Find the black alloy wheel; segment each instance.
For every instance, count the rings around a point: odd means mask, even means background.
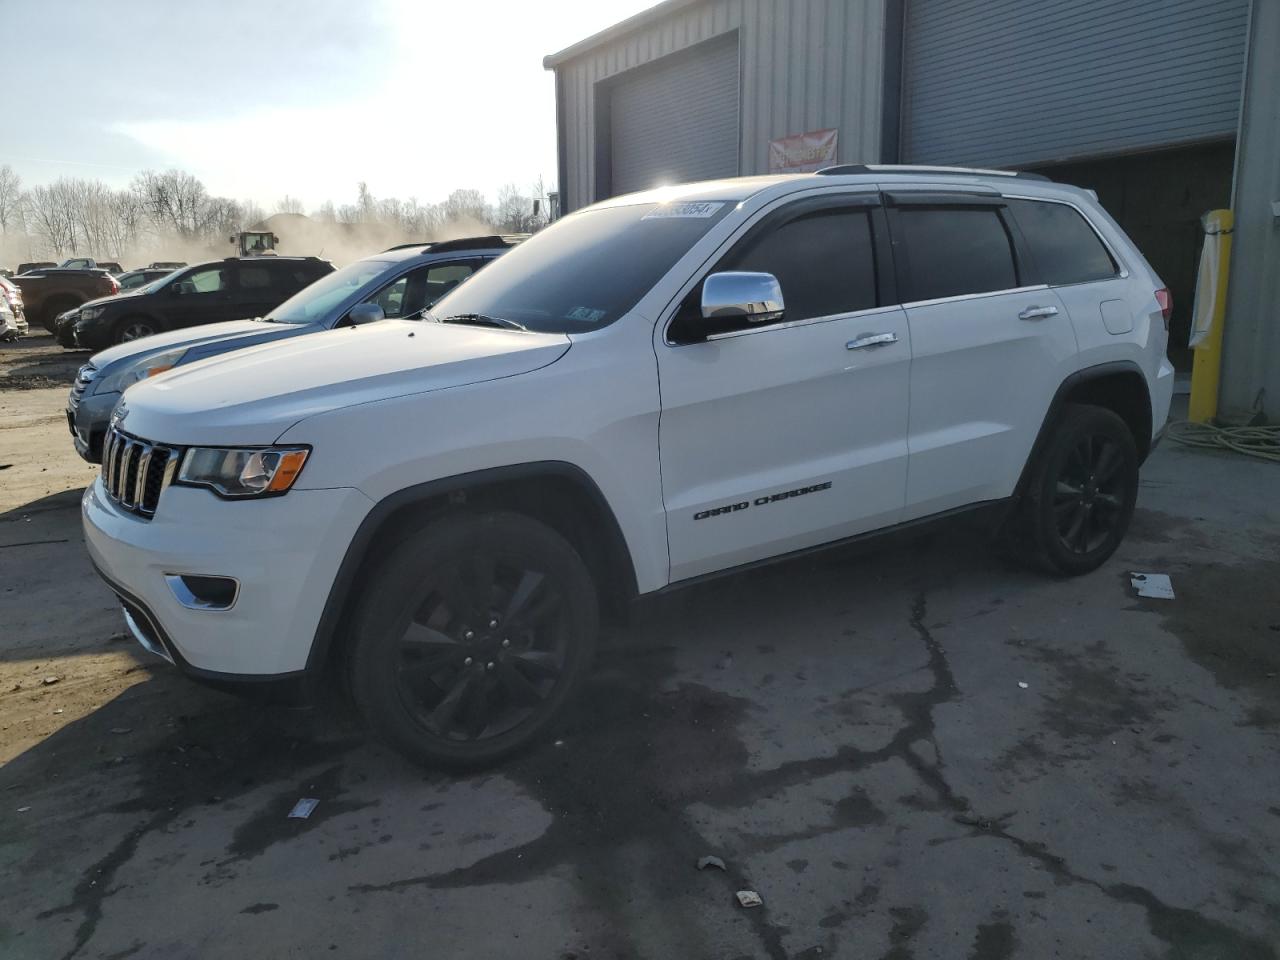
[[[529,744],[557,720],[588,674],[598,627],[597,589],[575,549],[557,531],[525,515],[504,513],[450,515],[426,525],[391,549],[368,577],[368,588],[356,612],[350,663],[351,691],[358,707],[371,726],[409,756],[434,765],[475,766],[490,763]]]
[[[1134,437],[1127,423],[1112,410],[1092,405],[1067,404],[1033,464],[1024,490],[1006,531],[1009,544],[1020,559],[1057,575],[1079,575],[1096,569],[1114,553],[1128,529],[1137,500],[1139,457]]]
[[[1072,449],[1063,462],[1056,484],[1053,497],[1053,512],[1059,537],[1064,548],[1080,555],[1087,555],[1107,541],[1122,518],[1126,500],[1125,481],[1122,471],[1124,459],[1118,442],[1106,434],[1086,433]]]
[[[396,669],[400,699],[419,724],[439,738],[474,742],[498,736],[523,724],[544,707],[566,667],[567,639],[563,586],[541,570],[531,569],[527,558],[479,550],[464,558],[446,581],[435,587],[407,624],[399,640]]]

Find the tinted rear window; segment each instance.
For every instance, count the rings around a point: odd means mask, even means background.
[[[1027,200],[1009,200],[1009,206],[1017,220],[1039,272],[1042,282],[1052,285],[1072,284],[1112,278],[1118,273],[1117,265],[1095,231],[1075,209],[1065,204]]]
[[[896,218],[910,263],[910,283],[905,300],[916,301],[1010,289],[1019,286],[1010,237],[996,208],[983,207],[944,208],[927,207],[901,207]]]

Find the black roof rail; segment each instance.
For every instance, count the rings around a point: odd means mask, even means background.
[[[527,238],[528,234],[516,234],[512,235],[491,235],[461,238],[427,244],[426,252],[435,253],[471,249],[504,249],[513,246]]]
[[[823,168],[815,172],[818,175],[913,174],[969,176],[992,176],[1052,182],[1049,177],[1038,173],[1019,171],[946,166],[878,164],[846,164]]]

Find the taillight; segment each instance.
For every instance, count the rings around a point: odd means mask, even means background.
[[[114,278],[108,278],[111,285],[113,295],[119,292],[120,288],[118,281]],[[1167,325],[1167,315],[1166,317],[1166,327]]]
[[[1155,298],[1160,308],[1166,332],[1169,330],[1170,320],[1172,309],[1172,299],[1168,288],[1159,288],[1154,293]]]

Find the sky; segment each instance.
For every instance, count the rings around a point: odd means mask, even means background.
[[[480,189],[492,199],[502,184],[528,185],[541,176],[550,190],[556,178],[554,81],[542,58],[648,7],[654,0],[225,0],[191,3],[168,0],[0,0],[0,26],[6,41],[0,72],[6,101],[0,155],[29,185],[67,176],[96,178],[123,187],[139,170],[177,167],[200,177],[212,194],[255,201],[270,211],[285,194],[300,199],[309,211],[324,202],[354,203],[357,182],[365,180],[374,196],[436,202],[459,187]]]

